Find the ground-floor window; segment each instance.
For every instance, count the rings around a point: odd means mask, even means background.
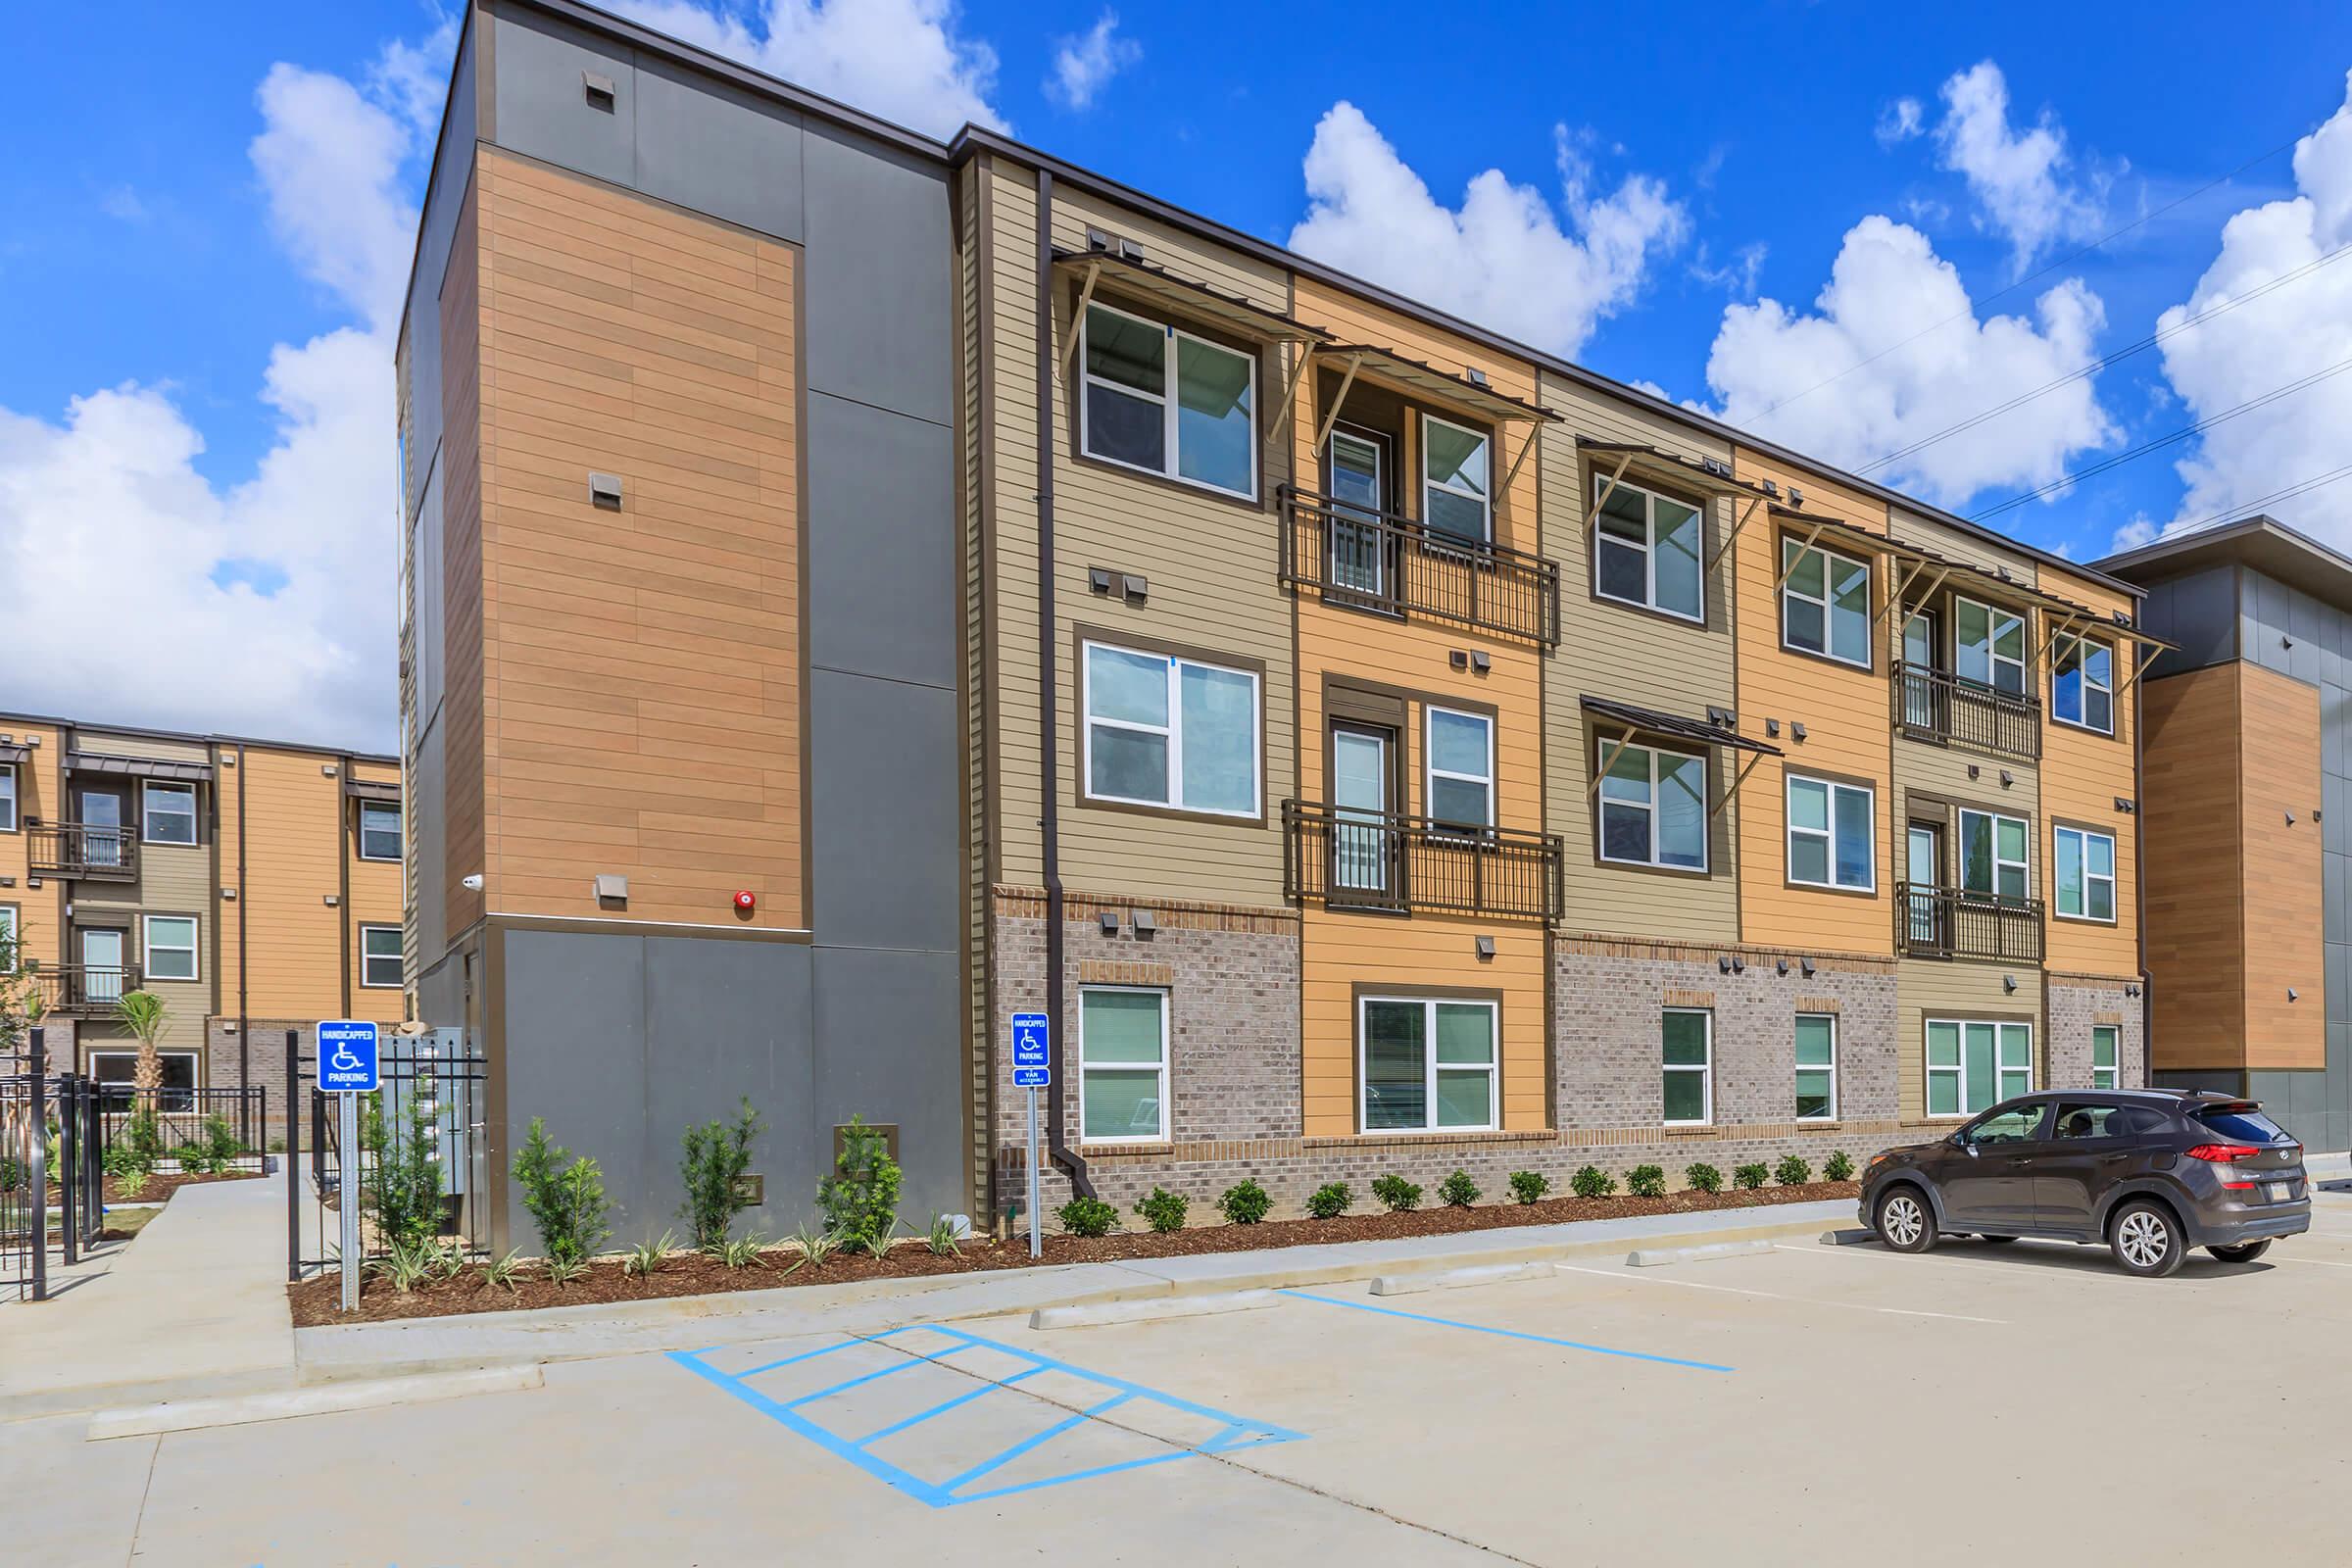
[[[1797,1013],[1795,1020],[1795,1115],[1797,1120],[1835,1120],[1838,1113],[1837,1073],[1837,1015],[1824,1013]]]
[[[137,1061],[136,1051],[100,1051],[89,1054],[89,1071],[100,1087],[102,1102],[109,1109],[128,1109],[135,1102],[133,1086]],[[156,1107],[163,1112],[183,1112],[195,1109],[195,1091],[198,1087],[198,1056],[192,1052],[161,1052],[162,1085]]]
[[[1931,1117],[1974,1115],[2007,1099],[2030,1092],[2033,1086],[2033,1025],[2021,1022],[1929,1018],[1926,1022],[1926,1110]]]
[[[1699,1125],[1711,1122],[1711,1010],[1669,1007],[1662,1013],[1662,1121],[1669,1125]]]
[[[1159,989],[1102,986],[1080,989],[1079,1031],[1082,1140],[1092,1142],[1154,1142],[1167,1138],[1168,1067],[1168,992]]]
[[[2119,1050],[2120,1028],[2113,1025],[2096,1025],[2091,1029],[2092,1084],[2093,1089],[2113,1089],[2119,1087]]]
[[[1494,1001],[1364,996],[1358,1000],[1359,1123],[1363,1131],[1411,1130],[1491,1130],[1497,1125],[1496,1074],[1498,1004]]]

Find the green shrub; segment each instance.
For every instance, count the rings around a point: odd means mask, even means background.
[[[548,1140],[542,1118],[534,1116],[529,1124],[526,1140],[514,1160],[513,1173],[541,1239],[543,1256],[567,1262],[581,1261],[594,1253],[610,1235],[609,1214],[612,1205],[602,1184],[600,1168],[594,1158],[573,1158],[568,1150]]]
[[[1548,1194],[1551,1189],[1548,1179],[1541,1173],[1532,1171],[1514,1171],[1508,1176],[1508,1185],[1517,1201],[1523,1204],[1533,1204]]]
[[[247,1152],[225,1116],[216,1113],[206,1119],[204,1140],[207,1172],[216,1175],[222,1174],[233,1168],[236,1159]]]
[[[658,1240],[641,1243],[627,1250],[622,1265],[623,1273],[642,1278],[662,1269],[667,1253],[676,1246],[674,1233],[666,1229]]]
[[[1371,1185],[1374,1198],[1392,1212],[1405,1212],[1417,1208],[1423,1193],[1421,1186],[1407,1182],[1397,1175],[1392,1173],[1375,1178]]]
[[[1254,1179],[1246,1179],[1223,1192],[1217,1201],[1217,1207],[1229,1223],[1240,1225],[1253,1224],[1262,1221],[1270,1210],[1271,1200],[1264,1189]]]
[[[1319,1219],[1330,1219],[1346,1213],[1352,1204],[1353,1197],[1351,1190],[1346,1183],[1332,1182],[1319,1187],[1307,1198],[1305,1206],[1312,1216]]]
[[[145,1173],[133,1152],[124,1145],[111,1145],[103,1151],[101,1157],[102,1168],[106,1174],[120,1182],[134,1174],[144,1177]]]
[[[173,1158],[182,1175],[196,1175],[204,1173],[208,1159],[202,1145],[191,1143],[182,1145],[174,1152]]]
[[[1481,1190],[1464,1170],[1457,1168],[1439,1185],[1438,1196],[1447,1206],[1468,1207],[1481,1196]]]
[[[1073,1235],[1089,1238],[1104,1237],[1118,1224],[1117,1210],[1109,1202],[1095,1198],[1077,1197],[1060,1206],[1055,1212],[1065,1231]]]
[[[1836,1151],[1824,1161],[1823,1174],[1825,1179],[1834,1182],[1845,1182],[1852,1179],[1854,1171],[1853,1162],[1843,1151]]]
[[[153,1105],[143,1103],[134,1112],[123,1130],[123,1147],[128,1151],[130,1160],[142,1174],[152,1174],[162,1163],[165,1152],[162,1130]]]
[[[1780,1185],[1788,1186],[1801,1185],[1809,1182],[1813,1178],[1810,1163],[1794,1152],[1782,1157],[1775,1168],[1774,1177]]]
[[[1659,1198],[1664,1196],[1666,1178],[1662,1168],[1654,1164],[1643,1164],[1633,1169],[1627,1174],[1626,1184],[1630,1195],[1642,1198]]]
[[[741,1101],[738,1118],[731,1127],[715,1119],[684,1130],[681,1174],[686,1197],[680,1212],[689,1225],[695,1250],[709,1252],[724,1243],[734,1215],[752,1206],[740,1190],[740,1179],[750,1171],[753,1143],[764,1124],[747,1097]]]
[[[1616,1190],[1616,1180],[1593,1165],[1585,1165],[1575,1173],[1571,1181],[1571,1190],[1580,1198],[1593,1199],[1611,1196]]]
[[[1721,1192],[1724,1180],[1720,1170],[1708,1163],[1699,1162],[1687,1165],[1685,1173],[1688,1186],[1693,1190],[1711,1195]]]
[[[1152,1231],[1163,1235],[1183,1229],[1190,1200],[1181,1194],[1171,1193],[1158,1185],[1136,1205],[1136,1212],[1143,1217]]]
[[[442,1223],[442,1169],[437,1157],[435,1116],[421,1093],[413,1092],[406,1096],[405,1114],[391,1136],[377,1142],[374,1175],[363,1189],[363,1198],[373,1210],[379,1234],[388,1242],[423,1243],[439,1236]]]
[[[1760,1161],[1737,1165],[1734,1172],[1735,1185],[1740,1189],[1753,1191],[1763,1187],[1769,1175],[1769,1167]]]
[[[798,1228],[793,1239],[801,1255],[787,1270],[788,1274],[805,1265],[821,1269],[828,1260],[841,1250],[841,1237],[829,1231],[813,1231],[805,1223]],[[724,1250],[723,1239],[720,1248],[708,1250],[714,1252]]]
[[[849,1247],[871,1251],[877,1242],[886,1242],[897,1229],[897,1206],[902,1181],[901,1167],[889,1153],[885,1135],[854,1114],[852,1122],[841,1131],[842,1147],[835,1163],[834,1173],[820,1182],[817,1199],[831,1228]]]
[[[926,1243],[932,1254],[961,1256],[956,1222],[944,1214],[938,1214],[933,1217],[926,1238]]]

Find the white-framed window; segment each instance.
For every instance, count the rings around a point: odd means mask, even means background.
[[[1799,1013],[1794,1018],[1795,1114],[1797,1120],[1837,1120],[1838,1113],[1838,1016],[1833,1013]]]
[[[1605,475],[1594,474],[1595,499],[1605,486],[1607,498],[1600,500],[1594,533],[1593,585],[1598,597],[1646,608],[1694,621],[1703,621],[1703,513],[1690,505],[1621,480],[1612,486]]]
[[[1784,645],[1863,667],[1870,667],[1871,575],[1868,564],[1816,546],[1806,548],[1798,540],[1783,538],[1782,567],[1787,576],[1782,593]]]
[[[359,805],[359,827],[358,850],[360,858],[374,861],[399,861],[402,858],[402,808],[401,804],[363,800]]]
[[[2104,734],[2114,733],[2113,660],[2109,645],[2069,635],[2056,639],[2052,668],[2052,715],[2055,720]]]
[[[1605,738],[1596,742],[1606,769],[1598,793],[1598,854],[1602,860],[1704,872],[1708,867],[1707,764],[1703,757],[1633,745],[1617,748]]]
[[[1491,1001],[1370,996],[1358,1000],[1359,1125],[1362,1131],[1491,1130],[1498,1125],[1496,1083],[1498,1004]]]
[[[361,985],[366,988],[398,989],[403,983],[403,935],[401,926],[368,924],[360,926],[361,961]]]
[[[1932,1117],[1972,1116],[2001,1102],[2030,1092],[2033,1087],[2033,1027],[2030,1023],[1930,1017],[1925,1022],[1927,1114]]]
[[[198,977],[198,922],[194,916],[148,914],[143,917],[144,978],[151,981],[195,981]]]
[[[1661,1019],[1662,1123],[1666,1125],[1705,1125],[1712,1121],[1711,1009],[1670,1007],[1663,1009]]]
[[[23,955],[16,948],[21,933],[21,918],[18,905],[0,905],[0,959],[9,968],[22,961]]]
[[[142,838],[148,844],[192,846],[198,842],[195,792],[193,785],[146,780],[142,786]]]
[[[0,764],[0,832],[15,832],[19,829],[18,776],[16,763]]]
[[[1491,537],[1491,443],[1488,434],[1424,414],[1422,446],[1424,492],[1423,521],[1430,530],[1483,543]]]
[[[2023,616],[1967,598],[1955,597],[1953,604],[1955,643],[1955,674],[1961,678],[2005,694],[2022,697],[2026,690],[2026,630]]]
[[[1959,814],[1961,887],[1965,892],[2006,903],[2024,903],[2030,896],[2031,882],[2027,856],[2030,834],[2024,818],[1962,808]]]
[[[1168,1057],[1169,993],[1163,989],[1090,985],[1080,990],[1079,1038],[1082,1141],[1090,1143],[1144,1143],[1164,1141],[1168,1136],[1169,1072]]]
[[[1257,490],[1254,414],[1255,358],[1174,327],[1100,303],[1090,302],[1083,330],[1084,383],[1080,400],[1081,450],[1091,457],[1212,490],[1254,499]]]
[[[1427,711],[1425,807],[1429,819],[1444,824],[1486,827],[1494,825],[1493,721],[1490,716],[1432,707]]]
[[[2060,917],[2111,923],[2117,920],[2116,890],[2116,842],[2113,835],[2060,825],[2054,829],[2056,912]]]
[[[1084,645],[1085,792],[1088,799],[1239,817],[1259,815],[1259,681],[1254,673],[1164,655],[1089,642]]]
[[[2113,1025],[2094,1025],[2091,1030],[2091,1085],[2092,1089],[2111,1090],[2120,1087],[2119,1068],[2120,1027]]]
[[[90,1075],[99,1085],[102,1103],[111,1109],[126,1109],[132,1102],[137,1060],[136,1051],[93,1051],[88,1057]],[[164,1112],[186,1112],[195,1109],[195,1091],[199,1088],[198,1057],[194,1052],[159,1051],[162,1072],[161,1090],[155,1107]]]
[[[1788,838],[1787,855],[1788,878],[1791,883],[1855,891],[1875,891],[1875,791],[1871,788],[1790,773],[1787,781]]]

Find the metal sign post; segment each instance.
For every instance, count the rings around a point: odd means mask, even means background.
[[[1039,1126],[1039,1089],[1051,1087],[1050,1043],[1050,1018],[1044,1012],[1017,1012],[1012,1015],[1011,1026],[1015,1086],[1026,1090],[1028,1117],[1027,1162],[1030,1254],[1034,1259],[1042,1253]]]
[[[320,1090],[335,1094],[339,1100],[337,1183],[340,1216],[339,1271],[341,1286],[341,1311],[358,1310],[361,1255],[359,1196],[361,1155],[359,1128],[359,1098],[379,1089],[378,1026],[370,1020],[330,1020],[321,1022],[317,1029],[317,1080]]]

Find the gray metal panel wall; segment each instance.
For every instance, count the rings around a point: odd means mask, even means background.
[[[2234,567],[2223,564],[2151,584],[2141,610],[2140,623],[2153,633],[2181,646],[2161,656],[2151,669],[2149,678],[2158,678],[2227,662],[2237,657],[2238,609]]]
[[[469,32],[454,67],[443,140],[420,219],[420,235],[406,304],[411,392],[411,438],[404,478],[404,519],[413,515],[420,503],[427,475],[432,471],[442,433],[441,366],[438,302],[452,239],[470,174],[477,130],[475,60],[477,39]]]

